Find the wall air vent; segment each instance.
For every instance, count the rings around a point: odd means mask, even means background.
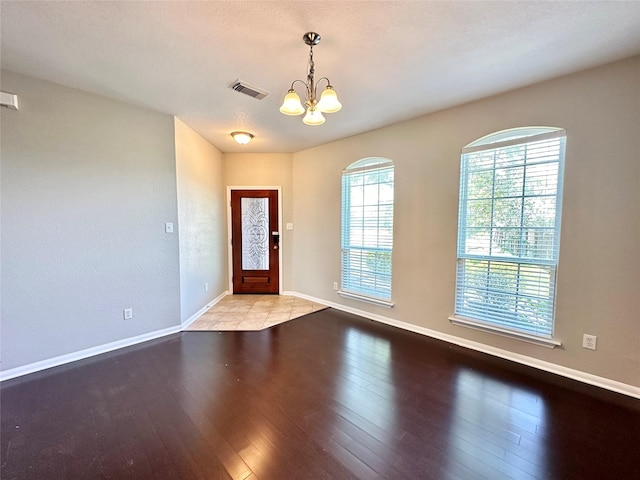
[[[0,92],[0,106],[7,107],[18,111],[18,99],[17,95],[9,93],[4,92]]]
[[[266,97],[270,93],[266,91],[250,84],[244,81],[238,79],[233,82],[229,87],[236,91],[247,95],[260,100]]]

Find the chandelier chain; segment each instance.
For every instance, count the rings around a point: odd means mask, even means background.
[[[309,107],[313,108],[315,107],[316,99],[314,80],[314,76],[315,70],[314,71],[313,49],[313,45],[310,45],[309,64],[309,72],[307,76],[307,88],[308,98],[306,103]]]

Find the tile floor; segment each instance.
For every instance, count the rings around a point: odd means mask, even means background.
[[[261,330],[313,312],[328,308],[327,306],[297,297],[291,296],[269,295],[228,295],[212,307],[185,330],[190,331],[198,331]]]

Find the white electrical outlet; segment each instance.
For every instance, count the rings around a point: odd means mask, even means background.
[[[125,320],[129,320],[132,319],[133,315],[133,311],[132,308],[127,308],[123,310],[123,315]]]
[[[583,337],[583,342],[582,346],[587,349],[596,350],[597,338],[598,337],[594,335],[584,334]]]
[[[338,290],[338,284],[337,282],[333,282],[333,288],[334,290]]]
[[[210,284],[206,283],[205,282],[204,287],[205,292],[208,291],[209,287],[209,285]]]

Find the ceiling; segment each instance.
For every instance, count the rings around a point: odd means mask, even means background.
[[[178,117],[223,152],[294,152],[491,95],[640,53],[640,2],[490,1],[280,1],[50,2],[1,0],[1,68],[117,99]],[[301,39],[306,31],[317,31],[323,39],[314,50],[316,78],[329,77],[344,107],[340,112],[328,115],[323,126],[304,126],[302,118],[282,115],[278,110],[293,79],[306,79],[308,48]],[[228,86],[239,78],[271,93],[260,101],[232,90]],[[256,136],[247,146],[237,145],[228,134],[234,130],[248,130]]]

